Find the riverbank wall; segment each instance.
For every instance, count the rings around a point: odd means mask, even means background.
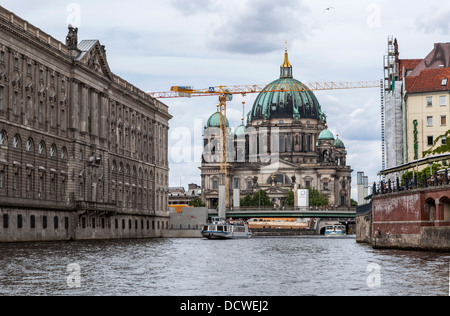
[[[36,208],[18,209],[14,208],[0,207],[0,243],[19,242],[54,241],[91,240],[114,239],[157,238],[162,237],[162,232],[169,229],[169,218],[162,212],[157,212],[153,215],[115,213],[100,211],[92,211],[88,212],[84,211],[62,210],[44,210]]]
[[[382,194],[373,196],[372,203],[369,210],[363,211],[360,207],[356,214],[357,230],[357,242],[369,243],[375,248],[387,248],[421,250],[440,251],[450,251],[450,186],[442,186]]]

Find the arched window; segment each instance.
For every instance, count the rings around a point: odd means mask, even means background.
[[[6,133],[2,131],[0,133],[0,146],[5,145],[6,143]]]
[[[63,159],[63,160],[67,158],[67,150],[64,146],[61,150],[61,159]]]
[[[50,148],[50,157],[56,157],[57,151],[56,146],[54,143]]]
[[[42,155],[45,155],[45,148],[46,150],[45,142],[43,141],[41,142],[40,143],[38,147],[38,153]]]
[[[15,135],[13,139],[13,148],[19,149],[21,146],[20,136],[19,135]]]
[[[29,138],[26,143],[26,151],[31,152],[33,151],[33,147],[34,147],[32,138]]]

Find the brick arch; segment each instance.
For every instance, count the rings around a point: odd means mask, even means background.
[[[441,220],[450,221],[450,198],[447,196],[445,195],[439,199],[440,204],[438,209],[439,211],[439,219]]]
[[[425,204],[422,210],[421,219],[421,220],[428,221],[434,221],[436,218],[436,203],[434,198],[430,197],[425,200]]]

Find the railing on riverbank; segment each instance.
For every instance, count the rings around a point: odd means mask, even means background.
[[[414,173],[412,178],[409,178],[406,173],[402,178],[396,177],[395,181],[387,180],[389,181],[382,181],[377,184],[375,181],[372,187],[373,191],[373,195],[386,194],[388,193],[399,192],[410,190],[422,189],[432,187],[437,187],[448,186],[450,183],[450,169],[445,169],[428,176],[424,171],[422,176],[418,177],[417,173]]]
[[[447,166],[450,159],[450,153],[437,155],[421,159],[395,167],[384,170],[379,173],[380,176],[386,176],[402,172],[411,171],[400,177],[397,176],[393,182],[390,178],[386,181],[380,181],[378,184],[374,182],[372,189],[372,194],[375,195],[384,194],[409,190],[422,189],[432,187],[446,186],[450,184],[450,168],[428,172],[427,168],[419,171],[420,166],[429,165],[431,170],[434,163],[442,163],[442,165]],[[410,175],[412,170],[412,176]]]

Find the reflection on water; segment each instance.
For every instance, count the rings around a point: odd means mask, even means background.
[[[256,238],[245,240],[162,239],[140,240],[101,241],[57,243],[0,244],[0,295],[156,295],[261,296],[337,295],[449,295],[449,270],[450,254],[387,250],[375,250],[366,245],[357,244],[353,238],[335,239],[308,237],[291,237],[287,238]]]

